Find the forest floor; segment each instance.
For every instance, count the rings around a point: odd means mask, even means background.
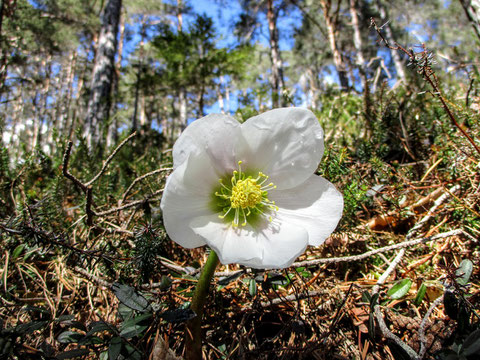
[[[204,357],[210,359],[407,359],[412,357],[450,359],[475,358],[480,342],[478,314],[480,294],[479,282],[480,194],[479,155],[461,135],[456,134],[445,147],[435,152],[430,158],[410,163],[354,160],[341,151],[328,151],[318,172],[334,182],[346,199],[344,216],[336,231],[323,246],[308,249],[293,266],[282,271],[257,271],[239,266],[218,266],[204,315]],[[110,160],[90,175],[92,186],[81,180],[86,174],[73,178],[70,172],[79,173],[82,168],[80,155],[74,155],[72,170],[67,169],[71,148],[60,151],[56,158],[28,162],[9,179],[0,226],[2,249],[1,257],[0,358],[25,359],[169,359],[162,351],[183,355],[186,321],[193,316],[188,308],[199,271],[207,256],[207,249],[186,250],[169,240],[163,230],[158,207],[162,185],[168,172],[169,153],[164,151],[160,171],[130,173],[130,182],[118,182],[128,156],[123,154],[131,145],[127,142]]]

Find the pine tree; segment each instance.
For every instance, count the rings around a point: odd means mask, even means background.
[[[102,134],[108,121],[111,104],[111,94],[114,72],[114,61],[117,48],[117,40],[118,28],[122,4],[122,0],[108,0],[102,13],[102,23],[98,39],[98,46],[91,78],[90,93],[86,119],[85,134],[90,150],[98,146],[100,150],[102,146]]]

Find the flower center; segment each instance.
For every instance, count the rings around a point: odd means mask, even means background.
[[[230,199],[232,208],[237,208],[241,207],[243,209],[247,208],[254,207],[262,201],[262,190],[260,185],[258,185],[256,179],[248,178],[244,180],[238,180],[235,186],[233,186]]]
[[[215,195],[220,203],[218,204],[221,209],[223,214],[219,215],[220,219],[225,219],[231,222],[234,227],[241,225],[245,227],[248,221],[253,221],[258,215],[267,216],[271,222],[273,217],[265,213],[279,210],[274,201],[268,200],[268,191],[277,188],[273,183],[266,183],[269,177],[261,172],[257,173],[256,177],[248,175],[242,171],[241,167],[242,161],[238,161],[238,170],[234,170],[230,179],[219,179],[220,185],[219,191],[215,191]]]

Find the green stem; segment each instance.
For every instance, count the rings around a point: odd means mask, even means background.
[[[202,338],[201,327],[204,305],[205,305],[211,280],[213,276],[217,265],[219,261],[216,253],[212,249],[199,277],[192,300],[190,308],[196,313],[196,317],[188,321],[186,327],[185,340],[186,360],[202,360]]]

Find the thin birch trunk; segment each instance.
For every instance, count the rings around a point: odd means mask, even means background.
[[[279,48],[277,21],[277,16],[273,4],[273,0],[267,0],[267,16],[269,32],[270,53],[272,68],[271,66],[272,102],[276,107],[285,106],[283,93],[285,86],[283,72],[283,64]]]
[[[221,88],[219,84],[216,84],[217,102],[218,100],[219,107],[222,114],[225,114],[225,107],[224,100]]]
[[[188,118],[187,90],[184,86],[180,85],[178,89],[177,100],[178,98],[178,121],[174,117],[171,122],[171,129],[170,133],[171,137],[171,141],[174,141],[187,126]],[[177,0],[177,30],[180,34],[183,30],[183,0]],[[183,69],[180,65],[180,71]]]
[[[377,6],[382,20],[384,24],[382,28],[385,30],[385,37],[390,44],[396,44],[394,39],[392,30],[389,24],[388,13],[381,0],[377,0]],[[406,72],[405,74],[404,66],[398,51],[390,49],[391,56],[393,60],[395,69],[396,70],[397,78],[405,84],[406,82]]]
[[[121,65],[123,57],[123,51],[125,32],[125,17],[126,15],[124,11],[121,11],[120,15],[119,26],[120,39],[118,44],[117,59],[115,63],[113,82],[113,91],[112,97],[114,100],[112,104],[111,112],[113,115],[112,121],[109,126],[107,134],[107,139],[106,144],[107,148],[117,143],[118,141],[118,117],[116,116],[118,99],[119,97],[119,85],[120,73]]]
[[[337,21],[340,8],[341,4],[341,0],[338,1],[337,6],[335,13],[331,13],[332,7],[332,0],[321,0],[321,4],[327,29],[329,43],[331,51],[332,51],[334,64],[338,74],[340,85],[342,91],[346,91],[349,89],[349,85],[347,69],[342,55],[338,48],[337,43],[336,37],[337,29]]]
[[[358,0],[349,0],[350,13],[352,21],[352,25],[354,32],[353,41],[354,39],[354,45],[356,52],[356,64],[359,70],[363,91],[364,99],[363,103],[364,109],[364,116],[366,124],[366,137],[371,138],[372,129],[373,113],[370,89],[368,82],[366,63],[365,57],[363,53],[363,44],[360,29],[357,6]]]

